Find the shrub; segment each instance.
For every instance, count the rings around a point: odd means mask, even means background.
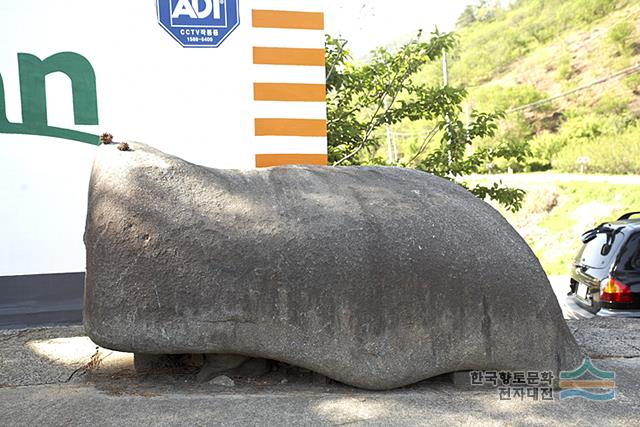
[[[640,134],[637,129],[640,125],[631,114],[617,113],[603,115],[578,111],[568,112],[568,118],[556,133],[543,132],[534,137],[530,142],[531,155],[527,163],[528,169],[532,171],[552,168],[567,172],[575,172],[580,170],[580,166],[577,162],[578,157],[585,157],[589,158],[588,170],[592,172],[601,172],[605,173],[620,164],[617,155],[604,154],[608,151],[623,150],[620,154],[624,155],[624,150],[628,150],[629,154],[635,152],[633,147],[636,143],[640,148]],[[621,162],[625,165],[620,173],[634,173],[636,163],[640,164],[640,157],[638,162]],[[635,135],[638,142],[634,143],[630,135]]]
[[[624,84],[630,89],[635,92],[636,92],[640,91],[640,74],[636,73],[629,76],[624,79]]]
[[[555,158],[562,150],[566,145],[568,141],[565,137],[545,131],[533,138],[530,144],[531,155],[528,161],[528,169],[532,171],[549,170],[552,166],[552,162]]]
[[[565,81],[569,80],[572,76],[574,72],[569,54],[565,53],[559,57],[556,72],[556,79],[560,81]]]
[[[630,38],[634,30],[634,25],[629,22],[624,21],[617,24],[610,28],[607,35],[609,41],[613,43],[618,49],[621,53],[625,53],[627,49]]]
[[[590,23],[604,16],[615,9],[617,1],[615,0],[575,0],[564,2],[558,13],[561,20],[568,24],[569,23],[576,22],[586,24]]]
[[[599,114],[604,115],[619,115],[628,112],[629,108],[628,104],[630,100],[628,96],[615,96],[607,93],[600,98],[597,103],[594,107],[594,111]]]
[[[582,111],[575,111],[570,113],[568,119],[561,128],[559,133],[561,137],[565,138],[569,141],[586,140],[593,140],[604,135],[614,135],[622,133],[634,120],[632,116],[628,115],[601,115],[593,113],[586,113]]]
[[[484,111],[501,110],[505,111],[515,107],[535,102],[542,99],[546,98],[546,94],[537,90],[534,86],[530,85],[504,86],[495,85],[491,86],[484,86],[479,88],[470,95],[479,110]],[[549,108],[549,105],[545,105],[538,108],[543,110]]]
[[[589,160],[585,169],[590,173],[621,174],[640,174],[640,123],[630,127],[620,134],[610,134],[595,138],[579,141],[573,144],[567,144],[557,155],[553,162],[553,167],[564,172],[580,172],[580,167],[576,160],[580,157],[585,157]]]

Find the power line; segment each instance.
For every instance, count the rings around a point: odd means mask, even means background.
[[[397,132],[391,131],[392,136],[401,137],[405,137],[426,136],[430,134],[432,130],[433,129],[430,129],[426,131],[412,132]]]
[[[615,78],[635,73],[640,71],[640,64],[636,64],[636,65],[625,69],[611,75],[582,86],[578,87],[566,92],[556,95],[555,96],[517,107],[507,111],[506,114],[509,114],[525,110],[542,105],[567,96],[603,83]]]
[[[506,114],[510,114],[539,106],[570,95],[603,83],[616,78],[632,74],[640,71],[640,64],[635,65],[627,68],[606,77],[597,80],[587,84],[548,98],[540,100],[511,109],[506,112]],[[432,128],[428,130],[416,132],[397,132],[391,131],[391,135],[398,137],[405,137],[403,138],[414,137],[427,136],[432,132]]]

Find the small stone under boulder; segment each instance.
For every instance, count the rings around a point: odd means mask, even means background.
[[[329,167],[293,166],[256,170],[220,170],[197,166],[138,143],[130,143],[130,151],[120,151],[113,145],[101,145],[92,171],[85,238],[87,257],[84,322],[87,335],[102,347],[143,354],[222,354],[276,360],[311,370],[341,382],[373,390],[399,387],[445,373],[469,370],[557,370],[577,368],[582,358],[540,264],[522,238],[494,209],[456,184],[419,171],[390,167]]]

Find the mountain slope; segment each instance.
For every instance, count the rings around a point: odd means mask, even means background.
[[[504,110],[508,112],[495,138],[481,143],[486,145],[513,144],[530,151],[528,160],[487,165],[489,171],[528,171],[552,169],[565,172],[626,173],[640,173],[640,41],[640,2],[631,0],[519,0],[506,9],[480,2],[481,6],[472,7],[458,29],[459,45],[449,60],[449,84],[466,87],[469,92],[468,101],[471,109],[482,111]],[[429,126],[423,123],[407,123],[392,130],[402,136],[399,140],[402,153],[409,153],[421,131]],[[428,64],[419,78],[427,84],[441,84],[442,72],[439,64]],[[557,100],[515,112],[510,111],[515,108],[562,94]],[[627,70],[622,76],[614,76],[622,70]]]

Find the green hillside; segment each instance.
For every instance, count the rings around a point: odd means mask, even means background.
[[[582,244],[580,236],[583,232],[604,222],[614,220],[626,212],[637,211],[640,206],[640,176],[602,176],[571,174],[556,174],[544,172],[521,174],[487,175],[471,177],[472,181],[489,183],[499,179],[508,184],[523,188],[527,193],[521,210],[515,213],[507,211],[496,203],[492,203],[524,238],[532,249],[549,275],[567,275],[572,261]]]
[[[468,88],[470,110],[488,111],[501,110],[508,112],[500,124],[498,135],[479,144],[486,146],[506,144],[523,147],[530,153],[524,161],[486,165],[489,172],[548,170],[616,174],[640,173],[640,66],[633,68],[640,63],[640,2],[629,0],[519,0],[505,9],[485,1],[468,8],[460,18],[457,31],[459,43],[448,63],[450,85]],[[430,123],[414,122],[394,126],[393,130],[400,155],[409,156]],[[418,79],[429,84],[442,84],[441,64],[432,63],[423,70]],[[565,93],[577,90],[552,102],[514,112],[509,110]]]
[[[625,212],[638,209],[640,198],[637,178],[595,177],[580,175],[558,175],[550,172],[577,172],[613,175],[640,174],[640,72],[623,72],[640,63],[640,2],[607,0],[521,0],[506,10],[485,5],[468,8],[459,21],[459,46],[449,64],[449,83],[468,88],[470,107],[481,111],[503,110],[508,112],[521,106],[568,93],[549,103],[507,114],[500,124],[497,139],[482,141],[484,145],[514,144],[526,147],[530,154],[523,163],[488,165],[491,172],[553,170],[543,174],[531,174],[475,177],[490,182],[499,179],[527,191],[523,208],[517,213],[500,210],[532,247],[547,272],[552,275],[568,274],[568,268],[581,243],[578,237],[583,231],[604,221],[614,219]],[[423,80],[435,83],[442,71],[432,68],[424,71]]]

